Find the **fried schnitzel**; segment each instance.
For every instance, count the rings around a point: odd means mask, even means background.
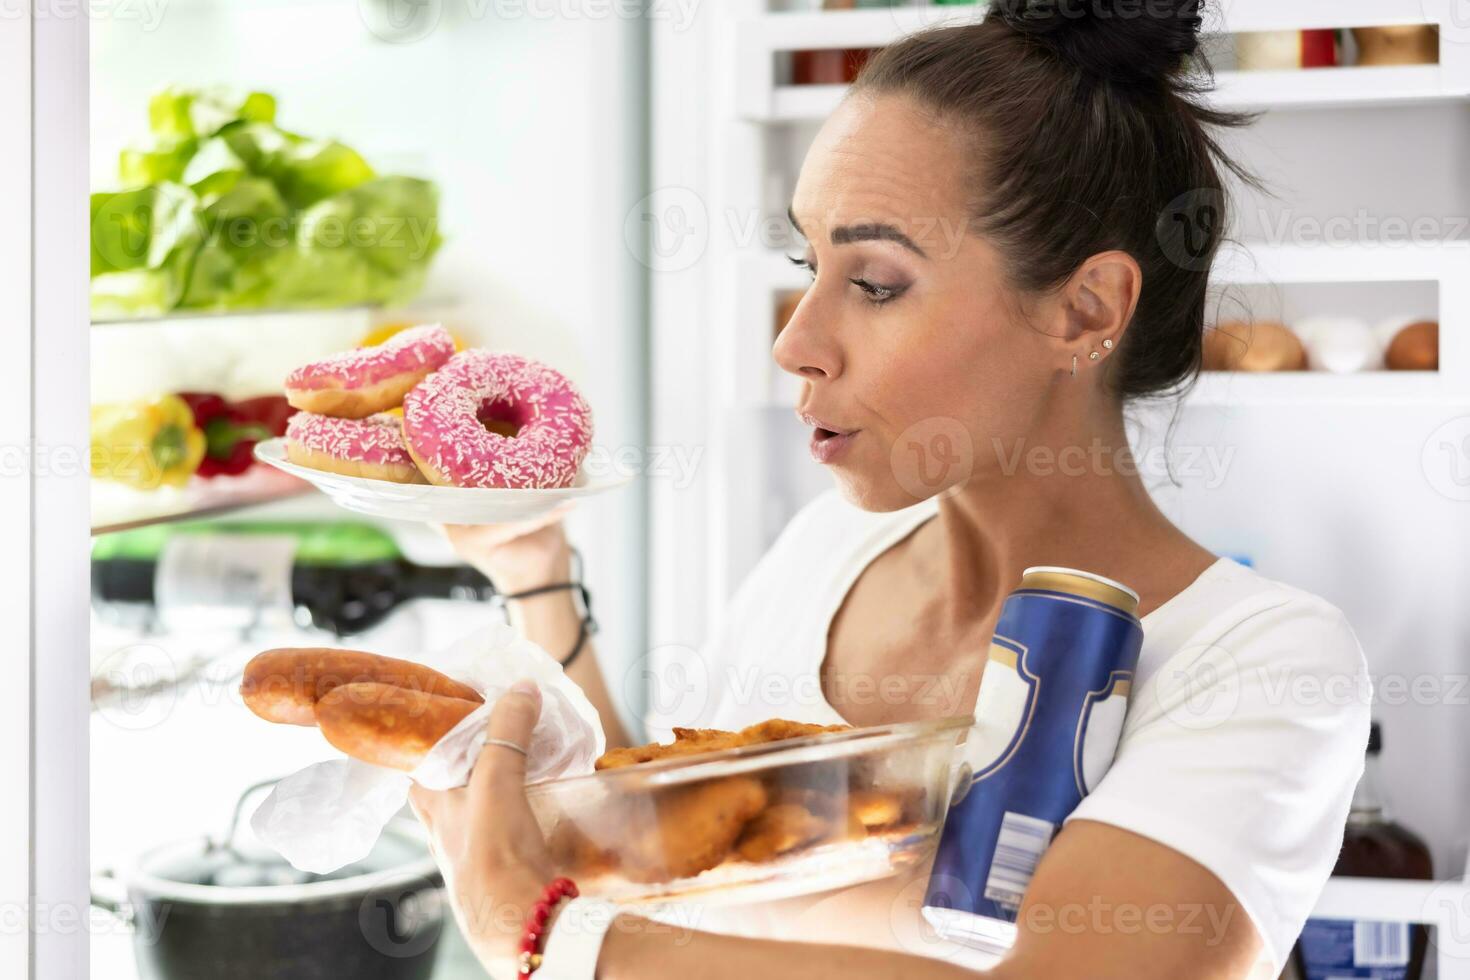
[[[599,758],[594,766],[598,770],[610,769],[668,758],[695,755],[744,746],[851,729],[849,725],[818,725],[778,719],[771,719],[747,727],[737,732],[714,729],[673,728],[675,739],[672,743],[651,743],[640,746],[612,749]]]

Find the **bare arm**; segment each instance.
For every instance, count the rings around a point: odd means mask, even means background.
[[[544,522],[527,526],[446,526],[445,533],[457,553],[487,575],[500,593],[525,592],[543,585],[570,581],[572,554],[557,511],[548,516]],[[559,591],[507,603],[512,623],[521,633],[559,659],[565,659],[576,645],[581,618],[571,592]],[[630,744],[603,677],[591,639],[567,670],[567,676],[582,689],[600,716],[609,748]]]
[[[942,961],[865,948],[746,939],[700,932],[671,936],[668,927],[634,916],[620,916],[605,941],[597,968],[596,980],[658,980],[677,977],[683,980],[734,980],[824,977],[840,977],[846,980],[974,980],[977,973]]]
[[[1068,825],[1049,849],[1031,885],[1018,918],[1019,934],[1013,950],[998,965],[978,975],[998,980],[1048,980],[1069,977],[1129,980],[1235,980],[1249,976],[1261,944],[1253,925],[1221,881],[1191,859],[1161,844],[1106,824],[1080,820]],[[625,916],[608,935],[599,961],[598,980],[677,978],[696,980],[838,976],[854,980],[953,980],[978,974],[946,962],[868,949],[741,939],[696,932],[670,936],[668,927]]]

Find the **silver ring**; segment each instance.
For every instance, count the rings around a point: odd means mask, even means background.
[[[527,749],[514,742],[509,740],[490,737],[486,737],[485,745],[496,745],[511,749],[519,753],[524,756],[528,754]]]

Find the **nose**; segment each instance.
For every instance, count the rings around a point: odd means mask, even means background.
[[[832,379],[841,374],[842,360],[840,348],[828,327],[824,325],[825,318],[820,315],[816,290],[815,286],[806,292],[789,319],[777,336],[773,349],[773,357],[780,368],[805,380]]]

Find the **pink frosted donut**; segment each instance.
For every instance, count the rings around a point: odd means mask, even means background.
[[[544,364],[518,356],[472,348],[458,354],[405,396],[403,431],[411,455],[431,484],[481,488],[558,488],[571,486],[588,451],[592,433],[591,411],[582,396],[564,376]]]
[[[417,468],[405,445],[400,418],[386,413],[372,415],[362,419],[348,419],[297,411],[288,421],[286,451],[288,459],[300,465],[338,474],[403,483],[426,483],[424,476]]]
[[[344,418],[359,419],[398,406],[407,392],[431,372],[447,362],[454,355],[454,342],[449,332],[439,325],[424,325],[403,330],[381,344],[342,352],[303,366],[291,372],[285,382],[287,400],[292,406],[305,411]]]

